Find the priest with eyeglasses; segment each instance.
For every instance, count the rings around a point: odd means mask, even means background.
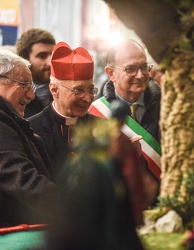
[[[65,159],[69,154],[73,154],[71,145],[73,140],[73,132],[76,125],[77,124],[94,118],[94,116],[88,113],[88,109],[98,91],[93,79],[94,75],[94,64],[93,59],[89,52],[84,47],[79,47],[73,50],[66,42],[60,42],[55,45],[51,58],[51,75],[49,87],[51,93],[53,97],[53,101],[41,112],[29,118],[30,125],[34,130],[42,139],[44,143],[53,167],[55,170],[56,174],[63,168]]]

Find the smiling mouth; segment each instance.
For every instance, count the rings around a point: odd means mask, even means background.
[[[87,105],[83,105],[77,104],[76,106],[81,109],[86,110],[90,107]]]
[[[20,105],[25,106],[26,106],[26,103],[20,102]]]
[[[76,106],[82,109],[87,109],[88,107],[83,106],[79,105]]]
[[[143,82],[135,82],[132,84],[139,84],[137,85],[142,84],[143,84]]]
[[[20,105],[25,106],[29,104],[30,102],[31,101],[26,102],[20,101]]]
[[[49,72],[49,74],[51,70],[49,69],[51,68],[46,68],[42,70],[45,72]]]

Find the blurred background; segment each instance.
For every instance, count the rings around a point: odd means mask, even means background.
[[[41,28],[50,31],[55,37],[57,42],[61,41],[65,41],[73,48],[83,46],[87,48],[93,56],[95,61],[95,84],[99,87],[108,79],[104,72],[105,60],[107,47],[123,38],[132,38],[140,42],[142,41],[133,30],[129,29],[120,21],[115,12],[105,1],[101,0],[0,0],[0,46],[5,45],[14,45],[18,37],[25,31],[31,28]],[[148,51],[149,62],[154,62]]]

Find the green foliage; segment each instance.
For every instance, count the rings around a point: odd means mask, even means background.
[[[178,44],[181,51],[187,51],[192,50],[192,45],[191,47],[190,39],[188,39],[188,37],[184,35],[182,35],[180,41],[179,39],[179,43]]]
[[[173,6],[174,10],[178,13],[179,17],[179,20],[177,20],[177,25],[179,25],[181,30],[179,39],[177,39],[177,44],[176,46],[163,61],[160,66],[161,69],[164,70],[170,67],[170,63],[178,54],[183,53],[189,53],[193,51],[194,41],[194,29],[193,31],[194,23],[194,1],[192,0],[166,0],[167,3]]]
[[[174,6],[175,9],[180,12],[180,11],[184,12],[182,11],[186,12],[191,10],[192,9],[191,6],[193,6],[193,0],[166,0],[166,2]]]
[[[145,250],[183,250],[185,249],[182,243],[185,236],[184,234],[172,233],[171,234],[167,233],[151,233],[153,234],[144,235],[140,236],[143,246]]]
[[[164,215],[165,215],[166,211],[162,209],[162,207],[158,205],[155,206],[157,207],[151,208],[149,209],[144,211],[144,218],[145,218],[152,221],[157,221],[157,219],[158,219]]]
[[[194,221],[194,172],[188,172],[187,175],[180,184],[181,185],[182,185],[185,190],[183,193],[180,189],[178,190],[173,194],[166,197],[159,197],[159,206],[162,207],[167,207],[175,211],[182,217],[184,225],[186,228],[191,226],[192,228]]]

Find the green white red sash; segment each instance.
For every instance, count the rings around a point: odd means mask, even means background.
[[[143,154],[148,163],[148,165],[153,174],[159,179],[160,179],[161,169],[161,164],[160,160],[161,156],[161,147],[159,143],[139,124],[133,119],[129,116],[128,116],[125,123],[122,128],[122,132],[130,138],[131,138],[136,135],[141,135],[142,137],[141,143],[142,151]],[[102,97],[93,102],[89,109],[89,112],[94,115],[103,118],[110,118],[111,115],[109,107],[110,107],[110,103],[104,98],[106,97]]]

